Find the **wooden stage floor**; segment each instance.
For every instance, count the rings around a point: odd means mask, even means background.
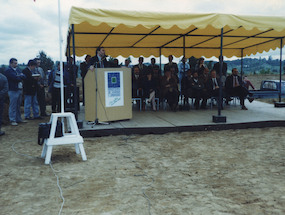
[[[236,129],[255,128],[268,127],[285,126],[285,108],[275,108],[273,104],[269,104],[257,101],[250,103],[246,101],[247,111],[240,109],[240,105],[236,105],[232,104],[224,108],[221,113],[222,116],[226,116],[226,123],[215,123],[211,120],[214,115],[218,115],[217,107],[214,106],[213,109],[201,110],[193,110],[195,109],[173,112],[169,110],[160,110],[155,112],[150,110],[143,111],[139,111],[133,106],[133,118],[129,120],[125,120],[112,122],[108,125],[95,125],[91,122],[85,121],[84,106],[80,106],[80,112],[78,115],[78,119],[83,121],[83,128],[79,130],[83,137],[94,137],[112,135],[148,134],[161,134],[171,132],[196,131],[215,130]]]

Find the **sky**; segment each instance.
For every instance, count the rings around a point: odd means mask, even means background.
[[[14,57],[18,59],[18,63],[27,63],[29,59],[35,58],[42,49],[54,61],[59,60],[59,40],[58,17],[58,0],[0,0],[0,65],[4,64],[8,64],[10,58]],[[70,9],[73,6],[88,8],[116,9],[148,11],[173,12],[204,13],[225,13],[241,15],[252,15],[285,16],[285,0],[203,0],[125,0],[60,0],[61,22],[61,27],[63,39],[63,50],[65,49],[68,24],[68,20]],[[265,57],[272,56],[274,59],[279,58],[280,50],[259,54],[251,57]],[[285,48],[283,48],[283,61],[285,58]],[[84,58],[77,58],[80,60]]]

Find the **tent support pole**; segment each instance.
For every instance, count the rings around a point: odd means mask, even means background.
[[[159,55],[160,69],[160,73],[162,72],[161,67],[161,48],[159,48]],[[163,74],[161,74],[161,75],[162,75]]]
[[[241,49],[241,77],[242,79],[244,74],[243,71],[243,49]]]
[[[182,78],[186,75],[185,72],[185,64],[183,64],[183,70],[182,74],[178,75],[180,76],[179,79],[180,94],[180,97],[182,101]],[[187,59],[185,57],[185,34],[183,37],[183,58]],[[177,71],[180,73],[181,73],[181,71]]]
[[[282,86],[282,56],[283,42],[283,38],[280,38],[280,69],[279,80],[280,84],[279,93],[279,102],[275,102],[274,106],[279,108],[280,107],[285,107],[285,102],[283,102],[281,101],[282,97],[282,88],[281,90]]]
[[[76,79],[77,77],[76,78],[76,73],[75,68],[76,64],[75,45],[75,39],[74,28],[74,24],[72,24],[72,41],[73,49],[72,47],[73,55],[73,64],[71,70],[72,68],[72,71],[74,79],[73,81],[72,79],[74,87],[73,91],[75,92],[73,92],[74,98],[73,100],[74,104],[74,112],[76,120],[78,120],[78,100]]]
[[[218,115],[214,115],[212,118],[213,122],[217,123],[221,123],[226,122],[226,116],[222,116],[221,114],[222,104],[223,99],[222,96],[222,86],[221,79],[222,75],[223,61],[223,57],[222,59],[223,53],[223,28],[221,28],[221,39],[220,52],[220,56],[219,67],[220,65],[219,72],[219,90],[218,107]]]
[[[281,90],[282,86],[281,88],[282,84],[281,86],[282,78],[282,53],[283,39],[281,39],[280,42],[280,73],[279,78],[280,82],[279,97],[279,102],[281,102],[281,92],[282,94]]]

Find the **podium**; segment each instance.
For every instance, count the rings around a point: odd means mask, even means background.
[[[97,116],[98,120],[102,122],[107,122],[128,119],[132,119],[132,97],[131,68],[95,68],[95,71],[89,70],[86,75],[84,79],[85,101],[85,121],[95,121]],[[97,93],[95,92],[97,87]]]

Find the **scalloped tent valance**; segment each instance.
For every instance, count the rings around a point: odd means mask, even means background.
[[[124,10],[120,11],[115,10],[91,9],[72,7],[70,12],[69,21],[70,28],[68,34],[68,45],[73,55],[72,26],[74,30],[74,36],[75,52],[76,56],[82,56],[86,54],[94,55],[97,47],[102,45],[105,49],[107,54],[113,57],[121,56],[126,57],[131,55],[135,57],[143,56],[148,57],[152,55],[158,57],[161,55],[167,56],[171,54],[177,57],[182,56],[185,50],[185,57],[195,56],[196,57],[204,56],[209,58],[213,56],[218,57],[220,54],[220,44],[221,30],[223,27],[223,55],[227,57],[237,56],[237,57],[264,52],[281,47],[281,42],[285,35],[285,17],[265,16],[246,16],[226,14],[218,14],[214,13],[204,14],[175,13],[159,12],[131,11]]]

